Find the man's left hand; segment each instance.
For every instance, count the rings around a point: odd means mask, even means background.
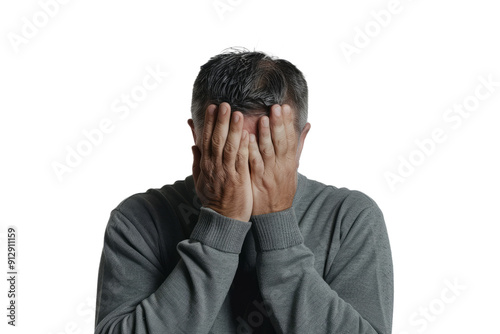
[[[272,105],[270,117],[263,116],[258,120],[259,136],[258,144],[254,134],[250,134],[249,153],[249,159],[253,197],[253,205],[252,216],[285,210],[292,206],[297,186],[297,170],[296,155],[298,140],[294,126],[292,109],[288,104],[281,105]]]

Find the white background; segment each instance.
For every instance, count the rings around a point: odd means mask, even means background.
[[[395,296],[393,333],[498,333],[500,248],[498,223],[500,87],[496,87],[460,124],[442,119],[448,109],[467,100],[472,103],[476,88],[481,85],[480,76],[500,82],[499,9],[492,0],[437,1],[423,0],[402,0],[386,27],[380,27],[371,13],[387,9],[391,1],[307,1],[220,0],[229,7],[218,13],[212,1],[67,1],[45,21],[41,4],[51,1],[3,1],[0,6],[0,75],[1,209],[0,224],[2,276],[7,276],[6,230],[10,224],[18,228],[18,327],[7,326],[7,280],[1,279],[1,333],[92,333],[98,267],[105,228],[110,211],[127,196],[185,178],[191,173],[193,139],[186,119],[190,118],[191,89],[200,65],[224,49],[235,45],[262,51],[291,61],[305,74],[310,90],[309,117],[312,128],[306,140],[299,171],[307,177],[328,184],[360,190],[372,197],[384,212],[392,248],[395,271]],[[81,162],[59,180],[52,166],[54,162],[65,163],[68,147],[75,149],[85,138],[83,132],[97,128],[103,119],[111,119],[114,126]],[[148,66],[170,73],[163,82],[121,120],[112,108],[113,102],[142,83]],[[399,159],[413,157],[420,164],[391,189],[385,177],[387,172],[398,173]],[[441,128],[447,140],[436,144],[430,155],[419,155],[415,141],[430,138],[435,128]],[[368,45],[363,45],[357,29],[371,28]],[[340,45],[359,46],[356,53],[347,58]],[[39,25],[36,31],[28,34],[27,21]],[[447,290],[450,283],[462,286],[457,291]]]

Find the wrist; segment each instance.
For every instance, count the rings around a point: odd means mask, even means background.
[[[273,206],[271,207],[269,206],[265,208],[257,208],[252,211],[251,216],[263,215],[273,213],[284,211],[290,209],[292,206],[293,202],[291,203],[278,206]]]
[[[208,205],[207,205],[203,207],[209,208],[221,215],[227,218],[236,220],[244,222],[249,222],[250,220],[250,215],[242,215],[236,212],[220,209],[216,207]]]

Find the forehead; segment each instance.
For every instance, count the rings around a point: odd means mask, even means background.
[[[259,119],[264,115],[266,115],[263,113],[261,114],[244,114],[244,129],[245,129],[251,133],[257,133],[258,123]]]

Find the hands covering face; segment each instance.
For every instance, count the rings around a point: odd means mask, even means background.
[[[289,105],[272,105],[270,117],[263,116],[258,119],[258,143],[255,135],[243,130],[244,116],[240,111],[231,112],[229,103],[222,103],[218,106],[214,105],[207,106],[203,131],[201,153],[197,146],[193,146],[193,176],[197,193],[203,205],[225,216],[243,221],[249,221],[250,216],[280,211],[291,208],[297,186],[297,172],[296,155],[298,138],[293,123],[293,115]]]

